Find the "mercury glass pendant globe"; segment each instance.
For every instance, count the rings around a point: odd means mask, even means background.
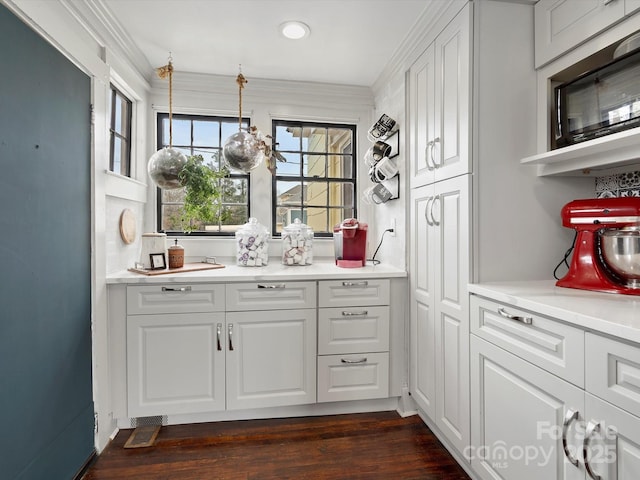
[[[230,136],[226,141],[223,148],[223,156],[230,168],[247,173],[261,164],[265,157],[264,152],[258,140],[252,134],[241,131]]]
[[[149,175],[153,182],[160,188],[169,190],[183,188],[179,179],[179,175],[182,169],[187,164],[187,159],[185,155],[179,151],[171,147],[164,147],[153,154],[150,158],[147,167]]]

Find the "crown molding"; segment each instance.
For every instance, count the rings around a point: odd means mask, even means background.
[[[124,59],[129,66],[145,83],[149,84],[155,70],[132,38],[122,26],[103,0],[85,0],[81,2],[70,0],[59,0],[77,21],[95,40],[105,50],[109,50],[115,53],[118,58]],[[107,57],[102,59],[106,61]]]
[[[429,3],[405,38],[386,65],[383,71],[373,84],[372,89],[376,97],[389,84],[393,82],[395,76],[400,72],[404,74],[424,50],[435,40],[436,34],[444,28],[445,22],[467,4],[469,0],[436,0]],[[452,12],[449,16],[448,12]]]
[[[245,99],[258,103],[271,103],[284,102],[290,104],[297,98],[303,99],[306,104],[311,103],[349,105],[360,108],[372,108],[374,104],[373,91],[368,87],[310,82],[304,82],[255,78],[249,78],[248,83],[242,94]],[[238,89],[235,77],[227,76],[175,71],[173,79],[173,90],[182,94],[194,94],[202,96],[238,96]],[[167,85],[166,81],[155,77],[151,83],[152,94],[166,95]]]

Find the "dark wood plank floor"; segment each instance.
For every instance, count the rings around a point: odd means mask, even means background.
[[[162,428],[153,447],[130,449],[122,448],[132,430],[121,430],[84,476],[82,480],[167,479],[177,480],[236,479],[321,479],[330,480],[363,479],[370,480],[429,479],[448,480],[469,478],[417,415],[403,419],[395,412],[371,413],[301,418],[240,421],[168,426]]]

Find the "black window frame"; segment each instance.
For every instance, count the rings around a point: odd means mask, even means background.
[[[180,114],[172,113],[172,120],[206,120],[221,121],[238,124],[238,118],[218,115],[184,114]],[[169,237],[185,236],[185,232],[176,230],[164,230],[162,227],[162,191],[158,186],[156,200],[156,219],[157,231],[164,233]],[[156,146],[158,150],[168,145],[168,142],[163,142],[163,120],[169,119],[169,113],[161,112],[156,113]],[[246,180],[247,188],[247,219],[251,217],[251,175],[240,173],[230,170],[229,178],[241,178]],[[187,234],[191,237],[197,236],[202,237],[230,237],[235,235],[235,232],[217,231],[192,231]],[[192,154],[198,154],[197,148],[194,152],[193,139],[193,130],[192,128],[190,146],[179,145],[174,142],[172,146],[181,149],[189,148]],[[247,129],[250,124],[250,118],[243,117],[242,122],[243,129]],[[220,138],[220,152],[226,139]],[[222,152],[219,157],[223,162]]]
[[[308,182],[320,181],[328,183],[352,184],[353,197],[352,201],[353,217],[357,218],[357,138],[357,125],[352,124],[306,121],[296,121],[272,119],[272,137],[276,150],[281,153],[299,153],[302,157],[307,154],[319,155],[315,152],[285,150],[279,150],[277,135],[277,128],[281,126],[299,128],[331,128],[351,130],[351,150],[348,154],[332,152],[323,152],[322,155],[351,155],[351,163],[352,178],[326,176],[321,178],[302,175],[305,162],[301,161],[300,176],[285,175],[281,176],[277,174],[278,161],[276,165],[276,173],[272,177],[271,226],[271,234],[275,237],[280,237],[282,233],[277,231],[277,203],[278,199],[277,186],[278,181],[289,181],[294,182],[298,181],[303,185]],[[314,231],[314,237],[329,238],[333,236],[333,231],[325,232]],[[301,195],[300,208],[303,212],[305,208],[304,195]],[[339,209],[345,206],[338,207],[326,205],[327,213],[332,209]],[[331,225],[327,226],[331,231]]]
[[[131,164],[132,136],[133,102],[125,94],[114,85],[110,83],[111,100],[110,137],[109,168],[110,171],[127,177],[131,177]],[[127,125],[126,132],[120,132],[116,131],[116,102],[118,98],[124,100],[123,104],[127,106]],[[114,171],[115,141],[116,138],[125,143],[127,148],[123,151],[126,153],[126,159],[120,158],[121,167],[119,172]]]

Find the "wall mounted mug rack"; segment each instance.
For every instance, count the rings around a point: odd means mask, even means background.
[[[395,159],[399,154],[399,130],[395,121],[384,114],[379,121],[369,130],[368,138],[374,142],[365,155],[365,162],[369,169],[369,178],[375,185],[365,190],[364,199],[369,204],[380,204],[399,198],[399,168]],[[379,124],[384,121],[388,125],[393,125],[383,134],[373,137],[370,132],[380,132]]]

